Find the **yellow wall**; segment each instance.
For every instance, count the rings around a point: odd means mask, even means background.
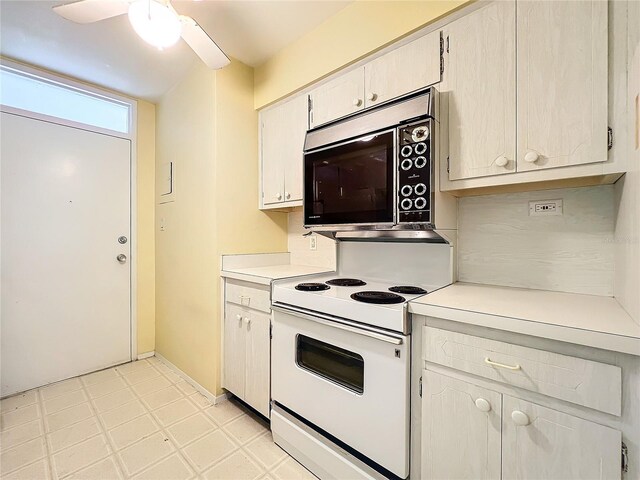
[[[258,211],[257,184],[258,159],[257,154],[257,120],[253,105],[253,71],[248,67],[234,62],[223,70],[214,72],[198,62],[185,78],[161,99],[157,107],[156,166],[172,160],[175,166],[175,201],[156,206],[156,350],[212,393],[220,394],[220,293],[219,266],[221,253],[286,251],[286,215],[277,213],[270,216]],[[159,222],[164,222],[165,230],[160,232]]]
[[[146,101],[138,100],[137,105],[137,231],[137,248],[136,252],[137,268],[137,348],[138,354],[154,351],[155,347],[155,240],[154,236],[155,220],[155,105]]]
[[[255,108],[258,109],[314,82],[418,29],[469,2],[468,0],[377,1],[357,0],[281,51],[255,70]]]

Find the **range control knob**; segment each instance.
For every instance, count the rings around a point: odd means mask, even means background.
[[[418,195],[423,195],[426,193],[427,189],[426,185],[422,183],[421,183],[414,185],[414,192]]]
[[[401,163],[401,169],[405,171],[409,170],[412,166],[413,164],[412,160],[408,158],[405,158]]]
[[[410,210],[412,206],[412,200],[408,198],[404,198],[401,202],[400,205],[401,209],[407,211],[405,210]]]
[[[416,154],[420,155],[426,152],[427,148],[427,147],[426,143],[422,142],[415,144],[415,150]]]
[[[417,210],[421,210],[425,208],[426,206],[426,202],[425,198],[421,197],[416,199],[415,199],[414,203],[415,207]]]
[[[417,142],[422,141],[427,139],[429,135],[429,130],[428,126],[424,125],[414,128],[411,133],[411,137],[414,142]]]
[[[401,192],[402,196],[407,197],[411,195],[413,190],[413,187],[410,185],[404,185],[403,187],[402,185]]]
[[[414,163],[417,169],[418,168],[422,168],[427,164],[427,160],[424,156],[420,156],[415,159]]]
[[[412,153],[413,150],[411,146],[410,145],[406,145],[402,147],[401,152],[401,156],[404,157],[409,157]]]

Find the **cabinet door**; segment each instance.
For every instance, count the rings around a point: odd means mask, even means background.
[[[515,171],[516,139],[516,89],[515,2],[511,0],[493,3],[451,23],[445,30],[445,68],[441,95],[446,96],[444,104],[448,103],[449,131],[449,179],[454,180],[504,174]]]
[[[299,95],[282,104],[264,111],[260,113],[261,143],[262,199],[262,205],[281,204],[287,202],[300,201],[302,197],[302,173],[304,138],[307,130],[308,114],[308,102],[307,95]]]
[[[270,315],[254,312],[249,313],[250,322],[245,327],[247,331],[246,364],[246,378],[245,401],[263,415],[269,417],[270,411]]]
[[[621,479],[621,435],[619,431],[582,419],[505,395],[503,395],[503,479],[583,480],[592,479]]]
[[[440,64],[440,32],[436,31],[415,40],[376,59],[365,65],[365,106],[369,107],[437,83],[441,81]]]
[[[423,480],[438,479],[464,479],[475,480],[500,478],[501,434],[501,397],[499,393],[433,372],[424,369],[423,373],[422,414],[422,476]]]
[[[246,311],[230,303],[225,303],[224,332],[224,370],[223,387],[230,391],[241,399],[245,399],[246,343],[247,343],[245,326]]]
[[[310,128],[314,128],[323,124],[342,117],[360,110],[364,108],[364,68],[358,68],[358,69],[345,73],[310,92],[311,108],[309,120]]]
[[[557,1],[519,1],[517,9],[518,97],[518,143],[517,170],[523,171],[607,161],[607,81],[608,67],[607,14],[608,2],[596,0],[590,1]]]
[[[304,95],[295,98],[286,103],[284,113],[286,120],[285,124],[282,129],[284,137],[283,143],[284,193],[285,202],[301,202],[303,194],[303,154],[305,137],[308,126],[308,96]]]

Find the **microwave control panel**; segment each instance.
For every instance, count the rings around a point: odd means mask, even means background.
[[[432,175],[432,142],[431,121],[425,121],[402,127],[399,130],[398,160],[397,165],[398,173],[397,177],[398,181],[398,223],[431,223]]]

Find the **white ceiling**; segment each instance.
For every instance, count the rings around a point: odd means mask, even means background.
[[[5,56],[115,90],[136,97],[155,101],[181,79],[194,62],[199,60],[182,40],[175,46],[162,52],[143,42],[132,30],[125,15],[92,24],[80,25],[67,21],[53,12],[51,7],[65,1],[0,0],[0,53]],[[172,2],[177,12],[193,17],[228,55],[252,66],[257,66],[346,6],[350,1],[319,0],[301,1],[228,1],[193,1],[177,0]]]

